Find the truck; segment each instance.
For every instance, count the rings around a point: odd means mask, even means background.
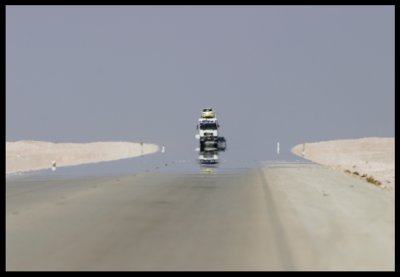
[[[206,108],[202,110],[201,115],[198,121],[197,128],[198,132],[198,136],[200,143],[200,152],[207,151],[225,151],[226,147],[226,141],[224,137],[220,136],[219,131],[219,124],[215,112],[212,108]]]

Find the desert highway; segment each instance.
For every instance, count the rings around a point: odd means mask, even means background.
[[[26,177],[6,180],[6,270],[41,270],[113,271],[148,270],[155,271],[184,270],[394,270],[394,195],[360,180],[313,164],[277,163],[266,163],[257,168],[226,171],[204,170],[197,173],[173,172],[153,172],[122,176],[68,178],[34,178]]]

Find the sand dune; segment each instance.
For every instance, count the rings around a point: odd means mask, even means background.
[[[332,168],[345,171],[360,179],[363,174],[365,179],[370,176],[381,182],[381,187],[390,190],[394,190],[395,177],[394,174],[394,162],[395,158],[394,145],[394,138],[387,138],[371,137],[367,138],[326,141],[320,142],[300,144],[292,148],[293,153],[304,158],[323,165],[329,166]]]
[[[18,141],[14,142],[6,142],[6,174],[20,172],[51,168],[54,160],[57,167],[67,166],[116,160],[135,157],[142,155],[154,153],[159,151],[159,146],[154,144],[143,144],[143,152],[140,143],[124,142],[103,142],[81,143],[56,143],[40,141]]]

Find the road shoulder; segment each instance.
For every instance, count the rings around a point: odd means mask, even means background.
[[[370,185],[354,177],[338,172],[330,170],[320,165],[310,164],[286,163],[288,164],[264,164],[262,171],[265,186],[273,198],[291,254],[294,258],[295,267],[299,270],[394,270],[394,197],[391,193]]]

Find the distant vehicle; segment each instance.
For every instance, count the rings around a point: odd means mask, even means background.
[[[197,128],[199,132],[199,136],[201,141],[204,141],[206,137],[207,137],[209,141],[211,139],[216,140],[218,136],[218,131],[219,125],[216,118],[207,119],[203,118],[200,118],[198,123]]]
[[[226,142],[225,138],[220,136],[218,131],[219,125],[217,118],[215,116],[215,112],[210,108],[206,108],[202,110],[201,116],[198,121],[197,129],[199,133],[195,136],[199,139],[200,145],[200,152],[207,151],[214,151],[218,150],[225,151],[226,146]]]
[[[204,118],[214,118],[216,117],[215,112],[212,108],[206,108],[202,110],[201,117]]]

